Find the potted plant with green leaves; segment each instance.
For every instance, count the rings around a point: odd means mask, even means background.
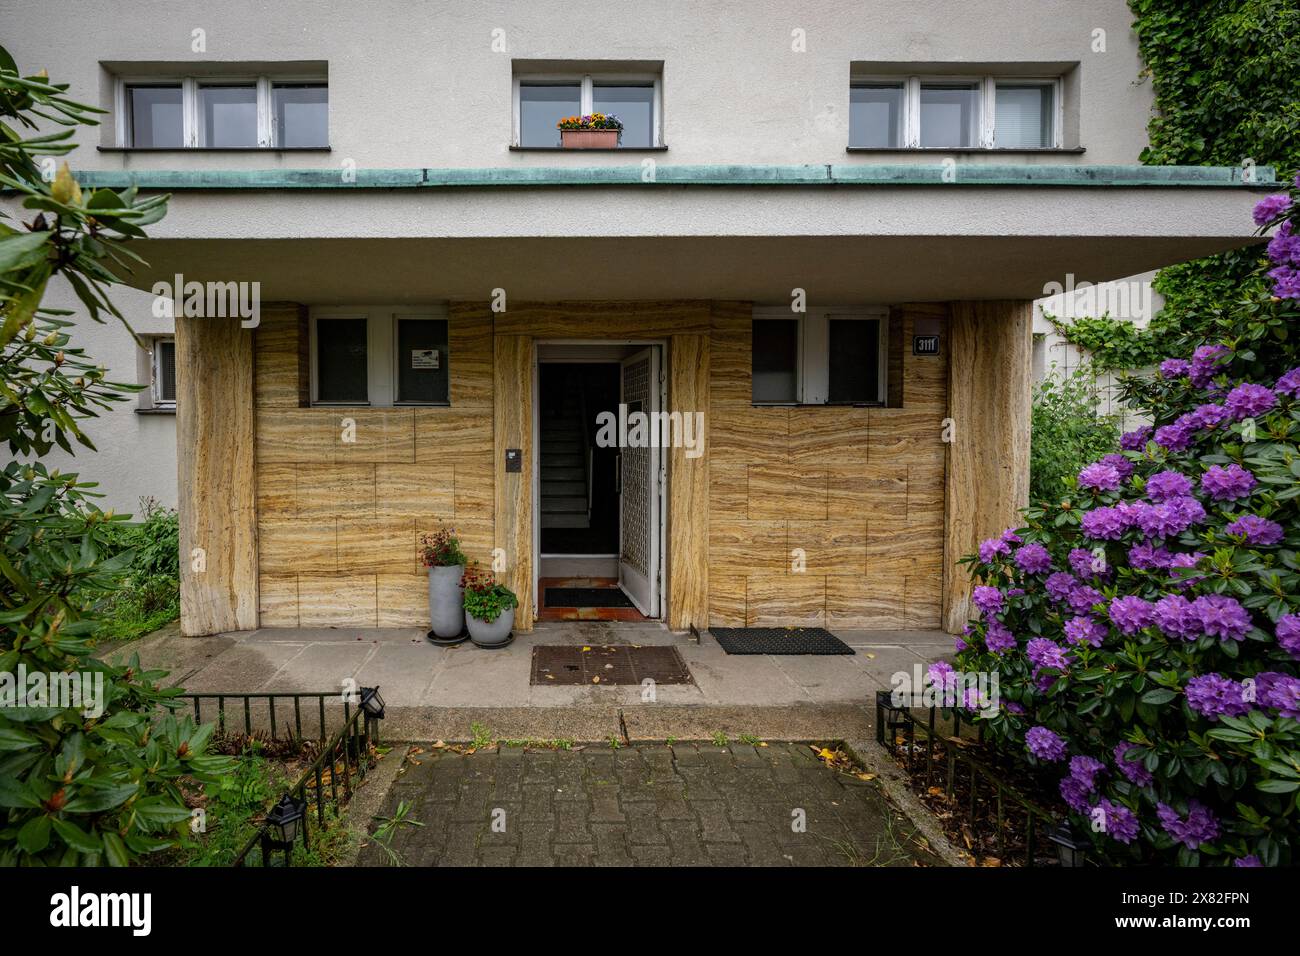
[[[465,637],[465,624],[461,581],[467,561],[454,530],[444,527],[436,531],[420,533],[419,552],[421,563],[429,570],[429,604],[431,624],[429,639],[440,644],[460,643]]]
[[[623,125],[614,114],[594,113],[586,115],[565,117],[558,122],[557,126],[561,133],[561,146],[566,149],[610,149],[617,148],[620,142]]]
[[[503,584],[498,583],[492,571],[479,568],[476,564],[467,570],[462,579],[463,603],[470,639],[479,647],[502,647],[510,642],[518,599],[514,592]]]

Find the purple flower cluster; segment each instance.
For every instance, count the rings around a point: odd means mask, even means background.
[[[1300,366],[1290,370],[1280,377],[1276,383],[1274,389],[1275,393],[1279,393],[1287,395],[1293,398],[1300,398]]]
[[[1038,668],[1050,668],[1058,670],[1064,670],[1068,667],[1070,660],[1068,652],[1048,638],[1038,637],[1030,640],[1026,647],[1026,654],[1029,660]]]
[[[1050,762],[1056,762],[1064,759],[1067,750],[1065,741],[1049,729],[1042,726],[1036,726],[1028,730],[1025,736],[1026,746],[1029,753],[1038,758]]]
[[[1098,540],[1117,540],[1122,536],[1127,527],[1127,523],[1122,512],[1111,506],[1105,506],[1092,509],[1084,513],[1081,519],[1081,526],[1083,531],[1088,537]]]
[[[1167,833],[1190,850],[1195,850],[1202,844],[1210,842],[1219,836],[1219,826],[1217,820],[1207,807],[1195,800],[1190,800],[1188,806],[1188,813],[1184,819],[1174,809],[1162,802],[1157,804],[1157,814],[1162,827]]]
[[[1100,811],[1100,820],[1102,831],[1118,842],[1129,844],[1137,837],[1139,827],[1136,815],[1126,807],[1103,798],[1096,805],[1094,812]]]
[[[1030,543],[1022,546],[1015,551],[1014,560],[1017,566],[1023,571],[1030,574],[1043,574],[1050,570],[1052,566],[1051,556],[1045,547],[1038,543]]]
[[[1126,516],[1130,524],[1136,524],[1148,538],[1163,538],[1174,537],[1205,520],[1206,514],[1204,508],[1197,499],[1189,496],[1171,498],[1161,504],[1134,503],[1127,509]]]
[[[1237,682],[1216,673],[1191,678],[1186,685],[1185,691],[1188,707],[1210,720],[1215,720],[1221,716],[1240,716],[1252,709],[1246,700],[1243,686]]]
[[[1134,464],[1125,456],[1118,453],[1109,453],[1101,458],[1098,463],[1111,466],[1117,471],[1121,479],[1128,479],[1134,473]]]
[[[1077,578],[1067,572],[1062,571],[1051,574],[1045,581],[1045,591],[1053,601],[1060,602],[1067,600],[1071,592],[1078,584]]]
[[[1010,630],[1000,622],[994,621],[987,626],[985,641],[988,650],[993,653],[1000,653],[1014,648],[1018,645],[1016,639]]]
[[[1004,606],[1004,596],[998,588],[990,586],[978,586],[973,589],[971,601],[987,617],[1000,612]]]
[[[1129,760],[1126,755],[1134,745],[1125,741],[1116,745],[1112,752],[1115,763],[1122,774],[1131,782],[1139,786],[1146,786],[1153,782],[1153,776],[1146,768],[1141,760]]]
[[[1006,555],[1010,553],[1010,545],[1006,542],[997,538],[983,540],[979,546],[979,554],[981,562],[986,563],[991,563],[998,555]]]
[[[1254,546],[1271,546],[1281,543],[1285,529],[1278,523],[1253,514],[1247,514],[1228,524],[1224,529],[1228,534],[1243,536],[1246,544]]]
[[[1147,543],[1135,545],[1129,549],[1128,555],[1130,567],[1140,570],[1154,570],[1168,567],[1173,556],[1164,548]]]
[[[1159,369],[1161,376],[1167,380],[1174,379],[1190,374],[1190,364],[1187,360],[1172,358],[1164,360],[1160,365]]]
[[[1249,496],[1257,483],[1253,474],[1235,462],[1226,467],[1212,464],[1201,477],[1201,489],[1216,501],[1238,500]]]
[[[1077,479],[1080,487],[1093,489],[1101,491],[1113,491],[1119,489],[1122,479],[1120,472],[1113,464],[1098,461],[1084,467],[1079,473]]]
[[[1153,624],[1155,619],[1153,607],[1151,603],[1137,596],[1129,595],[1113,599],[1109,606],[1109,614],[1112,622],[1126,635],[1131,635]]]
[[[1275,635],[1278,645],[1290,655],[1293,659],[1300,660],[1300,614],[1287,614],[1281,616],[1278,620],[1275,627]]]
[[[1089,798],[1096,790],[1096,777],[1105,770],[1105,765],[1092,757],[1081,755],[1071,758],[1069,774],[1060,782],[1060,792],[1066,803],[1077,812],[1084,813],[1091,807]]]
[[[1273,294],[1279,298],[1300,298],[1300,236],[1295,235],[1293,221],[1289,219],[1282,222],[1267,246],[1268,259],[1276,266],[1266,274],[1274,281]],[[1256,215],[1266,214],[1276,208],[1280,208],[1279,215],[1289,212],[1291,208],[1289,197],[1281,195],[1266,197],[1256,208]],[[1286,205],[1267,205],[1272,200],[1286,200]]]
[[[1075,574],[1081,578],[1091,578],[1095,576],[1105,577],[1109,572],[1109,567],[1105,562],[1104,557],[1082,548],[1074,548],[1069,552],[1068,561]]]
[[[1147,480],[1147,497],[1158,504],[1171,498],[1183,498],[1192,493],[1192,480],[1181,471],[1158,471]]]
[[[1225,345],[1202,345],[1195,350],[1191,362],[1189,372],[1193,385],[1204,390],[1211,384],[1214,377],[1220,370],[1223,358],[1231,352]]]
[[[1080,585],[1071,591],[1068,602],[1072,610],[1079,614],[1084,614],[1088,612],[1097,604],[1106,602],[1105,595],[1098,590],[1086,585]]]
[[[1068,643],[1076,645],[1085,643],[1095,647],[1101,646],[1107,634],[1107,630],[1103,624],[1088,615],[1076,615],[1066,622],[1063,629],[1065,638]]]
[[[1255,676],[1256,688],[1256,702],[1264,706],[1278,709],[1282,716],[1300,720],[1300,678],[1278,672],[1261,672]]]
[[[1252,214],[1256,226],[1266,226],[1289,211],[1291,206],[1291,197],[1284,193],[1270,195],[1260,200],[1255,206]]]
[[[1249,613],[1236,599],[1224,595],[1212,594],[1195,598],[1192,608],[1204,633],[1210,636],[1237,641],[1243,640],[1251,625]]]
[[[1120,449],[1127,451],[1143,451],[1153,432],[1152,426],[1143,426],[1123,434],[1120,439]]]
[[[1167,637],[1188,640],[1195,640],[1203,633],[1199,618],[1193,608],[1192,602],[1181,595],[1171,594],[1158,599],[1154,605],[1155,624]]]
[[[1245,383],[1232,388],[1224,402],[1224,407],[1236,421],[1261,415],[1274,407],[1277,401],[1274,392],[1265,386],[1251,383]]]
[[[1199,406],[1186,418],[1189,425],[1194,423],[1197,428],[1212,429],[1229,420],[1232,416],[1230,410],[1224,405],[1208,403]]]

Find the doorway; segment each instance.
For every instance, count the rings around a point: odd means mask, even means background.
[[[663,408],[662,347],[656,343],[538,343],[534,414],[536,549],[536,604],[539,620],[644,620],[661,618],[665,510],[663,506],[666,460],[661,448],[628,425]]]

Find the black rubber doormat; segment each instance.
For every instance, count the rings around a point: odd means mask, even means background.
[[[635,606],[623,591],[616,587],[546,587],[544,591],[544,608],[572,608],[589,607],[612,608],[631,608]]]
[[[602,645],[579,646],[561,645],[537,645],[533,649],[530,683],[535,686],[552,685],[639,685],[648,678],[659,684],[694,684],[693,678],[676,648],[661,646]]]
[[[854,655],[855,651],[824,628],[816,627],[753,627],[749,628],[710,628],[709,633],[713,635],[726,653],[734,655]]]

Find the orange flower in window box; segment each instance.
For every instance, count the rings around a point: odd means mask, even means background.
[[[613,114],[594,113],[588,115],[567,117],[560,120],[557,126],[561,132],[561,146],[566,149],[615,149],[619,144],[623,127],[621,121]]]

